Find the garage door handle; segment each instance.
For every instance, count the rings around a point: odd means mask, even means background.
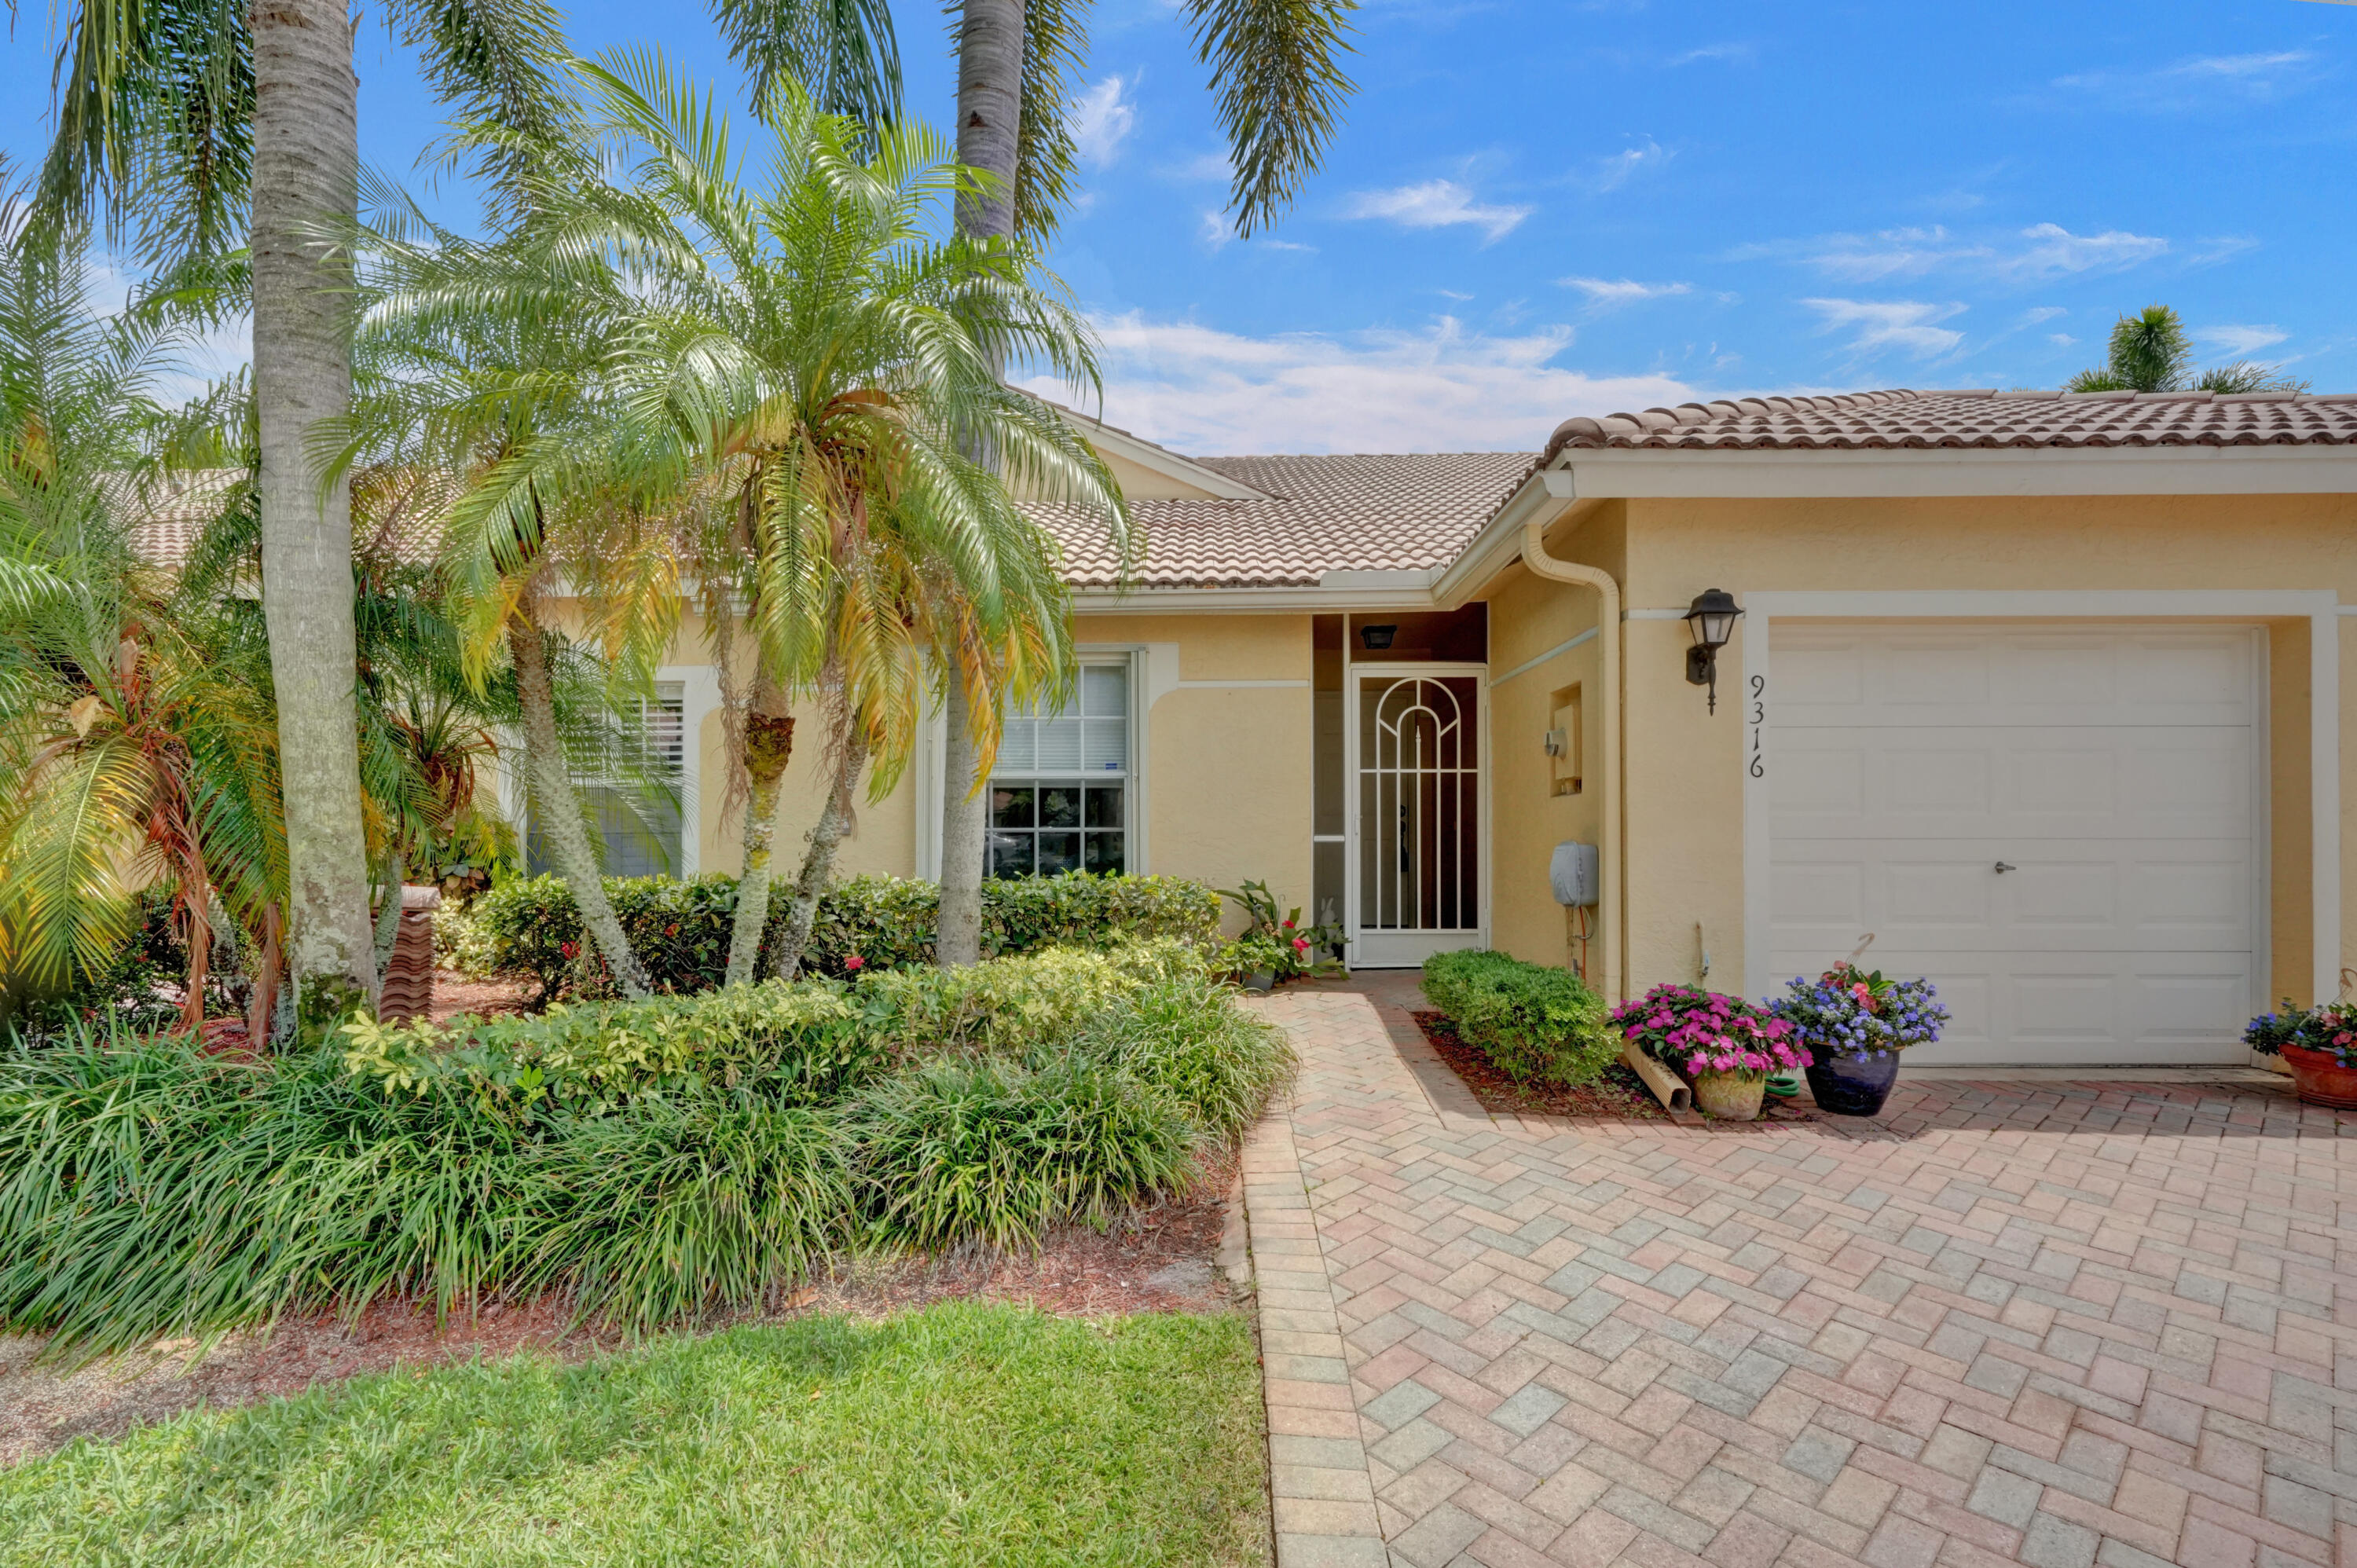
[[[1995,872],[2000,875],[2018,869],[2016,865],[1999,860],[1995,863]]]

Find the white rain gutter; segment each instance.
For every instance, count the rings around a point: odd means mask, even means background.
[[[1570,468],[1547,468],[1534,474],[1501,506],[1485,527],[1434,584],[1432,594],[1442,608],[1458,608],[1518,559],[1537,576],[1595,589],[1600,599],[1597,626],[1602,661],[1599,714],[1603,761],[1599,808],[1599,911],[1602,918],[1600,989],[1613,1002],[1626,996],[1621,890],[1625,863],[1626,825],[1621,803],[1625,632],[1620,584],[1604,570],[1553,557],[1544,547],[1544,529],[1563,517],[1578,499]]]

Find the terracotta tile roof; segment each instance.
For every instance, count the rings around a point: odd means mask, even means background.
[[[2222,395],[2200,392],[2150,393],[1901,390],[1836,395],[1749,398],[1566,421],[1555,430],[1540,462],[1567,449],[1748,450],[1976,449],[2335,445],[2357,443],[2357,394],[2259,393]]]
[[[135,518],[130,527],[130,543],[137,556],[158,564],[176,565],[186,560],[199,535],[229,501],[232,489],[245,476],[242,469],[208,469],[152,480],[143,487],[125,475],[109,476],[105,485],[123,514]]]
[[[1189,460],[1265,494],[1267,500],[1141,499],[1132,509],[1145,534],[1145,553],[1130,581],[1137,587],[1267,587],[1315,585],[1329,571],[1435,569],[1448,565],[1531,466],[1528,453],[1492,453],[1201,457]],[[1061,509],[1041,508],[1036,511],[1064,549],[1069,580],[1080,589],[1118,586],[1118,559],[1097,525]]]

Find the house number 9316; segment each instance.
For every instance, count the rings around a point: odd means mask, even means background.
[[[1765,676],[1757,674],[1750,677],[1748,721],[1749,739],[1747,770],[1749,777],[1756,779],[1764,778],[1764,756],[1762,745],[1765,709],[1764,704]]]

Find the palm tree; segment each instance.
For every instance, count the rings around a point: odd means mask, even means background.
[[[2193,343],[2175,311],[2165,305],[2152,305],[2134,316],[2122,316],[2111,331],[2105,365],[2077,373],[2064,387],[2072,392],[2149,392],[2189,390],[2207,391],[2218,393],[2306,392],[2309,382],[2282,374],[2279,367],[2243,360],[2193,373]]]
[[[624,702],[644,689],[680,618],[682,521],[697,518],[693,484],[660,425],[651,429],[612,393],[605,363],[628,306],[606,256],[576,248],[527,192],[521,233],[502,242],[477,243],[430,223],[408,199],[383,189],[372,203],[373,225],[359,245],[366,302],[357,341],[364,370],[360,404],[339,429],[345,445],[331,467],[399,478],[397,486],[419,496],[418,518],[439,534],[436,592],[453,618],[457,656],[467,683],[480,695],[500,676],[511,681],[522,739],[522,772],[540,837],[617,984],[630,996],[647,995],[651,984],[609,904],[574,779],[574,751],[616,752],[617,735],[583,735],[578,703],[564,700],[562,668],[576,650],[550,623],[547,599],[560,596],[584,607],[617,679],[610,695]],[[595,163],[550,140],[541,156],[563,186],[595,177]]]
[[[213,263],[244,238],[253,317],[253,389],[261,456],[262,584],[286,790],[294,978],[320,1013],[374,992],[356,708],[349,492],[314,461],[318,432],[343,415],[351,392],[349,262],[326,233],[349,226],[357,197],[357,100],[351,12],[342,0],[285,0],[255,7],[188,0],[82,0],[59,52],[56,136],[42,175],[42,204],[48,222],[69,222],[102,198],[118,232],[133,231],[142,261],[157,267]],[[548,124],[545,63],[561,52],[555,14],[541,0],[395,0],[392,23],[425,58],[441,97],[472,116],[496,111],[520,128]]]
[[[625,57],[608,67],[584,67],[589,134],[629,148],[628,180],[586,188],[551,226],[575,250],[594,242],[618,259],[631,315],[615,328],[608,373],[616,400],[674,431],[703,472],[716,478],[751,545],[745,621],[763,670],[781,686],[818,693],[828,724],[829,800],[807,852],[778,967],[792,973],[864,769],[874,798],[891,789],[912,750],[930,670],[958,671],[966,723],[988,756],[1004,697],[1060,691],[1071,674],[1068,604],[1054,547],[1009,497],[1002,472],[1031,492],[1095,512],[1125,539],[1126,517],[1110,474],[1083,440],[1046,404],[1006,387],[998,372],[1010,354],[1087,387],[1096,373],[1087,329],[1024,243],[934,234],[939,211],[984,188],[931,132],[903,124],[865,132],[780,81],[765,108],[767,188],[749,192],[734,180],[727,124],[648,57]]]
[[[1050,240],[1073,189],[1077,149],[1071,125],[1072,78],[1085,64],[1087,0],[961,0],[958,15],[957,154],[961,162],[987,175],[958,202],[959,230],[972,239]],[[1353,0],[1187,0],[1200,60],[1208,66],[1232,169],[1231,209],[1237,231],[1246,237],[1281,214],[1323,156],[1351,85],[1339,69]],[[881,0],[805,9],[806,0],[713,0],[731,52],[751,75],[757,110],[780,73],[780,40],[791,40],[802,80],[832,84],[822,106],[877,124],[897,117],[898,63]],[[967,719],[979,710],[961,678],[952,676],[943,776],[942,897],[936,954],[944,965],[978,960],[988,759]],[[797,26],[778,25],[785,15],[810,18]]]
[[[958,28],[957,151],[961,162],[992,176],[959,204],[960,231],[975,239],[1052,236],[1071,191],[1076,150],[1070,124],[1070,74],[1081,67],[1086,46],[1084,0],[963,0]],[[1321,160],[1351,84],[1339,70],[1347,16],[1356,0],[1305,0],[1275,5],[1258,0],[1188,0],[1200,60],[1208,65],[1232,166],[1231,209],[1237,232],[1245,236],[1278,217]],[[988,758],[965,718],[976,710],[972,693],[958,692],[948,704],[937,958],[945,965],[976,961],[980,950]]]
[[[183,591],[139,556],[129,525],[156,475],[151,450],[167,420],[149,391],[171,343],[138,313],[100,320],[82,304],[91,284],[79,231],[33,229],[0,207],[0,992],[45,991],[102,969],[130,932],[137,887],[157,879],[173,888],[173,918],[189,959],[181,1020],[191,1030],[204,1023],[210,959],[223,914],[247,937],[253,988],[249,1026],[259,1034],[274,1010],[286,874],[266,658],[231,605]]]

